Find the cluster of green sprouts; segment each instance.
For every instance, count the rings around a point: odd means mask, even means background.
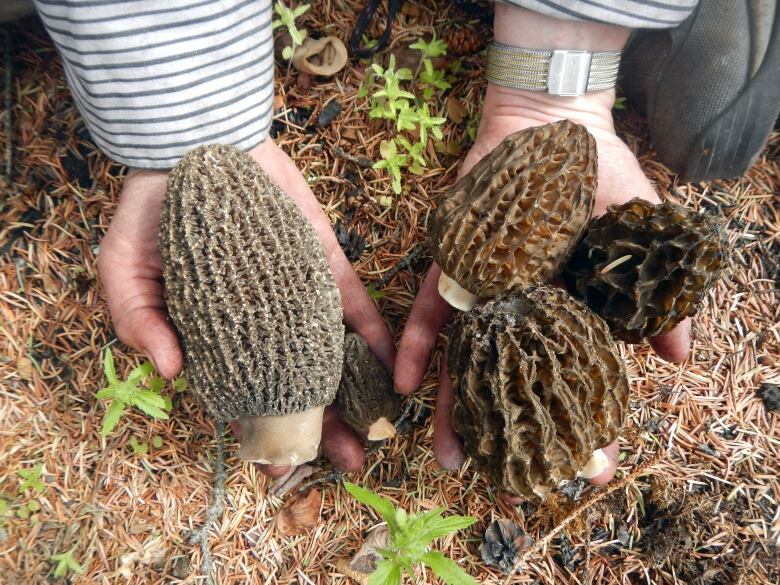
[[[111,348],[106,348],[104,355],[104,372],[109,385],[96,393],[97,398],[110,400],[103,421],[101,436],[106,437],[115,429],[127,407],[135,407],[156,420],[167,420],[172,406],[170,397],[162,394],[166,382],[157,375],[153,365],[147,361],[133,369],[126,380],[120,380],[117,375]],[[148,445],[138,442],[134,436],[131,440],[131,446],[136,454],[145,454],[148,450]],[[187,390],[187,381],[183,378],[177,378],[173,383],[174,391],[179,392]],[[162,446],[161,437],[152,438],[153,447]]]
[[[309,10],[310,4],[301,5],[294,9],[288,7],[280,0],[275,3],[274,10],[278,17],[273,20],[271,28],[275,29],[283,26],[287,29],[293,45],[284,47],[282,54],[283,58],[287,60],[292,58],[297,47],[302,45],[307,35],[307,30],[296,28],[295,20]]]
[[[444,517],[445,508],[437,508],[423,513],[411,514],[402,509],[396,509],[390,500],[371,491],[345,481],[345,488],[356,500],[372,508],[381,515],[388,527],[388,548],[376,550],[382,558],[377,564],[376,570],[370,576],[369,585],[400,585],[404,574],[414,577],[414,565],[422,564],[429,568],[443,581],[449,585],[475,585],[476,581],[454,562],[438,551],[430,550],[431,543],[435,540],[471,526],[477,519],[473,517],[452,515]]]
[[[421,53],[420,66],[415,74],[408,68],[397,68],[395,56],[391,54],[386,68],[374,63],[368,69],[365,80],[358,93],[358,97],[370,97],[370,118],[387,120],[393,123],[397,133],[395,137],[380,144],[380,160],[373,165],[375,169],[384,170],[391,176],[393,193],[400,194],[402,190],[402,175],[405,169],[415,174],[422,174],[426,165],[424,154],[431,136],[439,142],[443,139],[442,126],[447,119],[436,115],[431,110],[428,103],[451,86],[448,72],[434,68],[433,59],[446,55],[446,43],[435,36],[427,43],[423,38],[409,46]],[[416,89],[422,95],[421,99],[408,89]],[[409,132],[409,137],[402,136],[402,132]]]

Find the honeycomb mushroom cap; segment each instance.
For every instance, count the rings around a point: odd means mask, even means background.
[[[686,317],[694,315],[703,296],[718,277],[726,261],[726,246],[721,227],[714,219],[672,203],[655,204],[636,198],[621,205],[610,206],[605,214],[593,220],[566,267],[565,278],[571,289],[608,323],[614,335],[627,342],[636,343],[647,337],[666,333]]]
[[[596,142],[584,127],[567,120],[527,129],[509,136],[487,155],[446,194],[432,217],[430,236],[435,259],[447,277],[476,297],[489,298],[507,290],[520,289],[535,283],[545,281],[556,275],[580,237],[591,215],[596,184]]]
[[[179,334],[184,352],[184,369],[194,391],[212,417],[222,421],[262,416],[278,417],[318,409],[321,426],[322,408],[333,401],[342,370],[344,330],[339,292],[330,273],[324,251],[313,229],[294,204],[267,176],[252,157],[229,146],[215,145],[196,148],[183,157],[170,174],[167,195],[161,214],[160,237],[168,311]],[[299,415],[296,423],[307,431],[316,432],[316,421],[303,424]]]
[[[626,415],[629,394],[624,363],[604,321],[561,289],[538,285],[520,292],[503,295],[456,317],[450,335],[448,370],[454,386],[453,426],[464,442],[465,450],[496,487],[510,494],[534,498],[544,496],[563,481],[573,479],[585,468],[594,452],[611,443],[616,437]]]
[[[344,367],[336,399],[337,408],[341,419],[358,432],[367,433],[369,440],[381,440],[395,436],[395,429],[392,423],[400,414],[401,402],[399,395],[395,392],[392,379],[375,357],[362,337],[356,333],[348,333],[345,338],[344,349]]]

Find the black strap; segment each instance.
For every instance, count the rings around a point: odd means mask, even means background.
[[[374,47],[361,47],[362,36],[368,28],[381,0],[368,0],[366,5],[358,17],[357,22],[350,41],[350,49],[353,55],[359,58],[365,58],[369,57],[386,46],[390,36],[393,22],[398,11],[406,0],[388,0],[388,13],[386,26],[377,43]]]

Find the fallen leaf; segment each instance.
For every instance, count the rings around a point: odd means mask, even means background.
[[[447,109],[449,118],[456,123],[460,123],[467,117],[468,113],[466,108],[460,100],[453,96],[449,96],[447,99]]]
[[[315,527],[320,517],[320,510],[322,502],[322,498],[320,492],[315,488],[310,491],[304,496],[290,501],[290,503],[281,509],[277,515],[277,528],[284,536],[294,536],[309,531]]]
[[[512,521],[507,519],[500,519],[491,523],[486,530],[483,543],[480,547],[480,552],[483,560],[487,566],[497,566],[507,575],[513,570],[517,560],[517,555],[530,547],[533,542],[533,538],[529,536],[516,524]]]
[[[32,380],[33,365],[31,360],[26,356],[22,356],[17,360],[16,365],[16,370],[18,375],[23,379],[28,380]]]
[[[361,573],[369,574],[376,570],[377,563],[382,558],[377,551],[377,549],[388,548],[389,532],[386,525],[380,525],[369,532],[362,546],[357,552],[350,563],[350,568]]]

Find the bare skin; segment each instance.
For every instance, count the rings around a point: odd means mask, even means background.
[[[567,118],[586,126],[596,139],[598,151],[598,185],[594,215],[601,215],[608,205],[624,202],[637,196],[657,203],[659,199],[653,187],[643,173],[634,155],[615,134],[611,112],[615,97],[614,90],[590,93],[580,97],[549,96],[545,93],[509,89],[489,84],[486,93],[482,119],[475,143],[465,158],[458,174],[463,175],[510,134],[528,128]],[[629,29],[599,24],[558,20],[504,4],[496,4],[495,40],[509,45],[540,49],[565,49],[608,50],[621,49],[628,37]],[[426,276],[414,304],[400,342],[395,372],[395,383],[398,393],[409,394],[418,388],[427,369],[430,354],[439,332],[449,320],[452,310],[436,291],[441,268],[434,264]],[[458,469],[466,459],[461,443],[452,427],[450,417],[454,389],[443,364],[441,371],[434,422],[434,451],[438,462],[446,469]],[[685,361],[690,350],[690,322],[686,320],[668,334],[652,339],[651,344],[661,357],[673,362]],[[618,449],[616,442],[604,449],[611,463],[605,471],[589,481],[597,485],[605,484],[614,477]]]
[[[159,212],[165,193],[168,173],[162,171],[130,170],[125,180],[118,207],[100,247],[98,267],[106,292],[109,308],[119,339],[147,355],[161,375],[171,379],[181,371],[183,358],[176,334],[168,318],[163,296],[162,263],[158,242]],[[249,152],[298,206],[313,226],[325,250],[331,271],[340,290],[347,324],[366,339],[371,349],[389,372],[394,371],[395,345],[389,330],[337,242],[329,221],[308,185],[290,158],[269,139]],[[338,417],[333,409],[329,408],[325,412],[321,449],[334,465],[346,471],[359,469],[364,461],[362,442]],[[275,477],[287,471],[284,467],[264,466],[264,471]]]

